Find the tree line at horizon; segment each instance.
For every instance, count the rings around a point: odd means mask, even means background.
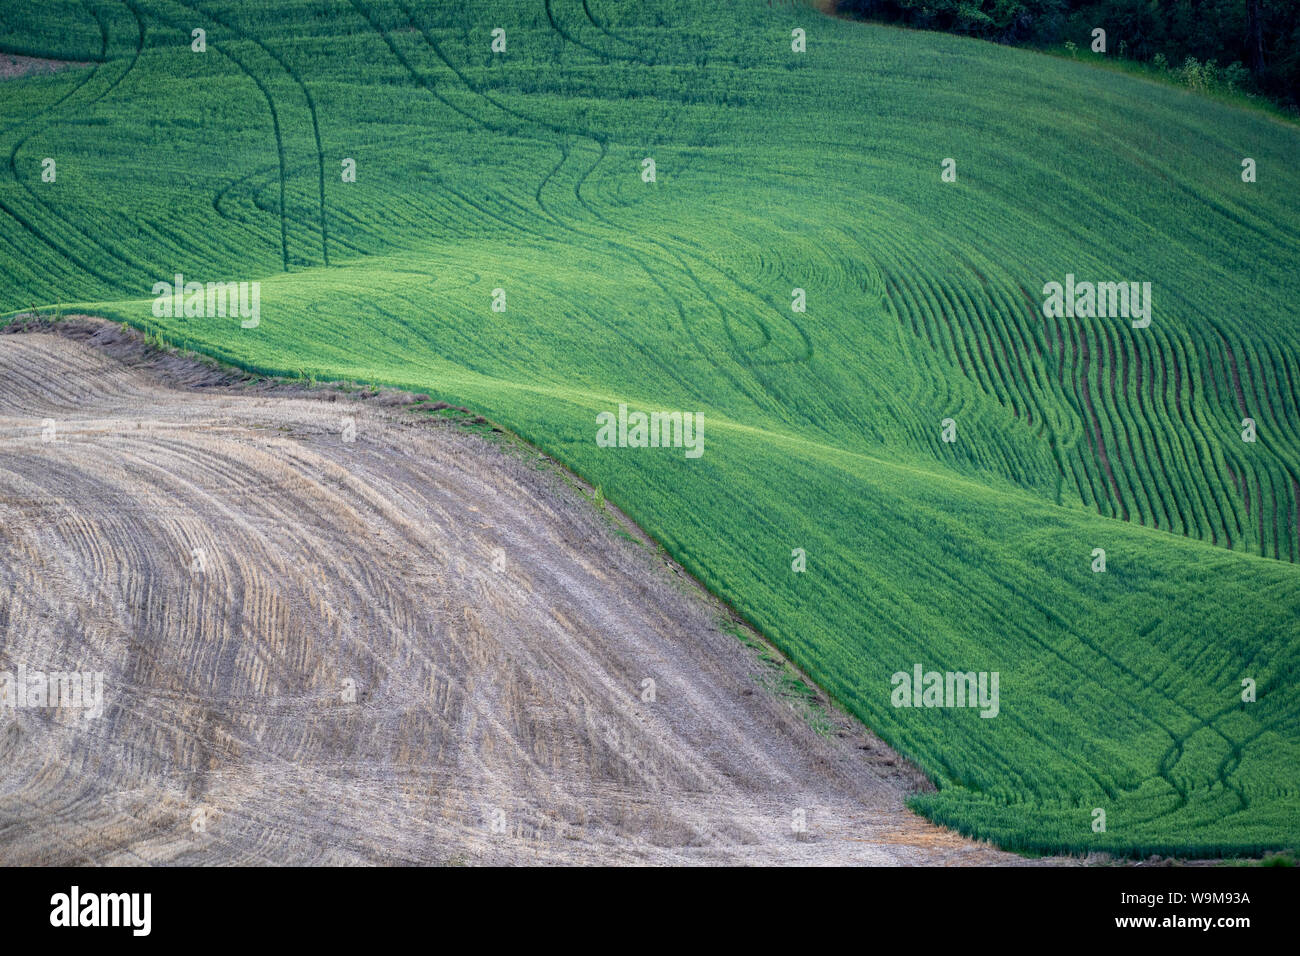
[[[1208,74],[1226,87],[1263,96],[1294,111],[1300,108],[1300,5],[1291,0],[837,0],[838,11],[870,19],[968,35],[1005,44],[1040,46],[1072,44],[1087,50],[1095,27],[1107,31],[1109,54],[1173,69],[1195,86]]]

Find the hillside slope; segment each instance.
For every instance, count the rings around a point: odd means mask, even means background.
[[[277,3],[84,0],[6,10],[0,49],[94,65],[0,84],[0,125],[11,162],[0,184],[0,310],[77,303],[254,369],[376,382],[425,390],[492,415],[586,477],[939,786],[916,804],[936,819],[1014,848],[1226,854],[1300,845],[1296,669],[1300,656],[1300,354],[1290,309],[1300,295],[1297,129],[1137,79],[978,42],[835,21],[807,9],[670,0],[631,5],[575,0],[417,5],[404,0],[281,0]],[[260,320],[155,317],[151,289],[178,273],[194,281],[260,281]],[[892,706],[891,674],[923,670],[1000,673],[1000,712]],[[597,415],[620,407],[702,413],[704,452],[597,445]],[[1045,317],[1044,285],[1067,280],[1151,282],[1151,319]],[[1254,159],[1259,181],[1242,182],[1242,158]],[[57,181],[41,181],[45,157],[57,159]],[[1241,441],[1243,418],[1256,422],[1257,442]],[[206,29],[206,53],[190,48],[195,27]],[[807,52],[793,51],[791,30],[806,30]],[[1107,572],[1093,573],[1094,548],[1106,550]],[[943,159],[956,160],[956,182],[941,180]]]
[[[720,609],[604,521],[554,472],[386,396],[231,381],[219,372],[142,349],[113,326],[72,329],[95,346],[52,335],[0,335],[0,669],[103,671],[103,716],[87,720],[77,709],[0,711],[0,857],[6,864],[615,863],[1019,863],[1017,858],[973,844],[907,812],[903,799],[924,780],[873,737],[812,698],[795,677],[719,628]],[[797,810],[808,830],[791,832]]]

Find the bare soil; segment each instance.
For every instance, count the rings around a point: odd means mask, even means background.
[[[598,510],[574,478],[521,443],[457,426],[414,395],[273,383],[142,344],[138,336],[98,320],[83,318],[0,338],[0,670],[103,671],[105,714],[93,720],[74,709],[0,708],[0,864],[704,864],[1000,864],[1029,862],[936,827],[905,809],[905,796],[929,785],[918,771],[810,688],[753,633],[727,633],[728,614],[613,509]],[[806,833],[791,828],[802,809]]]
[[[91,64],[84,62],[49,59],[0,53],[0,81],[12,79],[34,73],[51,73],[64,68],[87,66]]]

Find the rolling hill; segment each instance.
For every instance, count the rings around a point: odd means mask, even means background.
[[[1292,308],[1300,295],[1300,128],[1140,79],[981,42],[833,20],[805,7],[748,2],[549,0],[531,2],[65,0],[7,6],[0,21],[0,52],[87,64],[0,82],[0,313],[90,311],[254,371],[406,387],[473,408],[526,438],[589,480],[856,716],[927,773],[938,789],[912,801],[929,818],[1013,850],[1231,855],[1300,846],[1300,694],[1300,352]],[[894,706],[892,674],[925,671],[1000,674],[999,709]],[[620,409],[696,413],[703,449],[598,445],[597,417]],[[229,315],[160,316],[156,285],[184,281],[260,283],[257,324]],[[1046,314],[1047,283],[1150,283],[1150,325],[1123,315]]]

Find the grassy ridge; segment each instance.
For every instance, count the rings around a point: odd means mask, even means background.
[[[466,3],[445,11],[403,2],[102,2],[34,4],[0,23],[0,48],[47,43],[46,55],[105,61],[82,70],[0,84],[0,123],[11,166],[0,182],[0,309],[78,302],[253,368],[411,386],[489,413],[586,475],[821,683],[940,784],[917,805],[938,820],[1016,848],[1219,854],[1298,845],[1296,665],[1300,658],[1298,335],[1288,313],[1300,290],[1294,266],[1300,222],[1295,129],[1185,93],[1038,55],[947,37],[870,27],[757,4]],[[260,279],[263,322],[153,319],[148,289],[177,270],[196,280]],[[595,414],[618,405],[703,412],[705,454],[595,447]],[[913,667],[1001,672],[1001,714],[891,707],[889,675]],[[1155,321],[1043,319],[1041,286],[1065,277],[1153,282]],[[191,27],[207,29],[208,53],[189,52]],[[1240,182],[1241,157],[1258,161],[1259,183]],[[809,53],[790,52],[792,27],[808,30]],[[39,181],[43,156],[58,158],[58,182]],[[489,53],[492,27],[507,29],[507,53]],[[940,183],[940,159],[957,159],[958,182]],[[1244,416],[1258,420],[1260,442],[1239,440]],[[1107,549],[1107,574],[1088,570],[1093,547]],[[341,158],[357,159],[358,182],[340,182]],[[791,549],[807,549],[808,573],[791,573]],[[1259,701],[1240,702],[1241,678],[1258,681]],[[940,419],[957,420],[958,442],[940,441]],[[643,157],[656,158],[658,183],[641,182]],[[790,311],[792,288],[807,290],[808,312]],[[489,309],[494,288],[507,290],[507,312]],[[1106,833],[1090,828],[1096,807],[1107,810]]]

